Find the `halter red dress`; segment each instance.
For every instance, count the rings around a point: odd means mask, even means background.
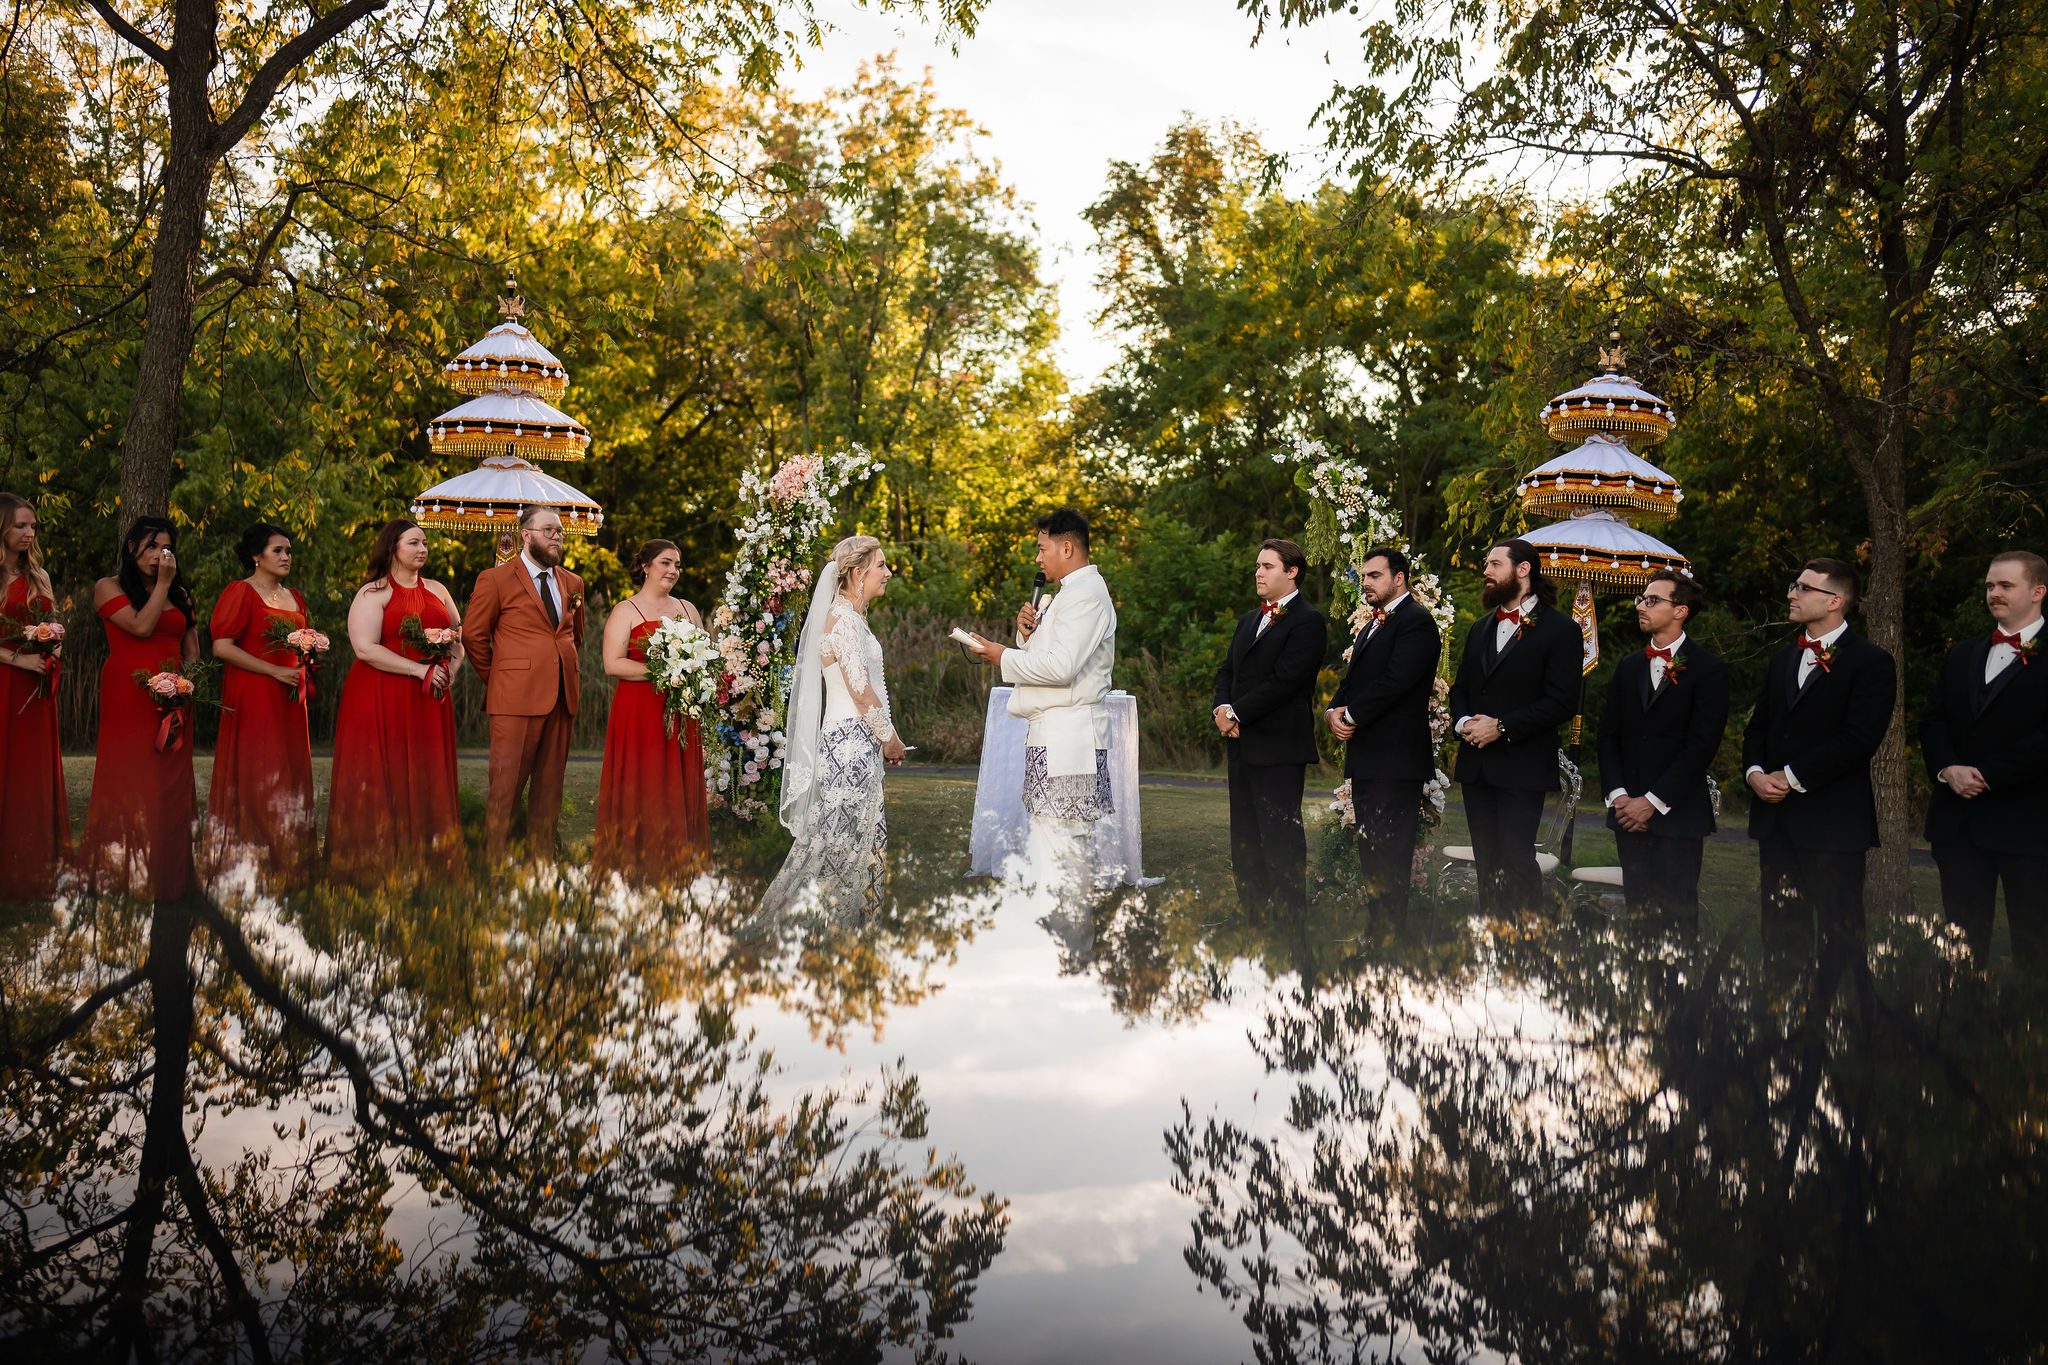
[[[54,691],[32,673],[8,666],[0,680],[0,775],[4,775],[6,798],[0,805],[0,904],[48,899],[52,892],[56,871],[70,850],[70,829]],[[31,602],[27,577],[16,577],[0,599],[0,640],[10,640],[14,633],[54,607],[50,599],[39,596]]]
[[[211,783],[206,847],[209,865],[220,870],[246,858],[277,879],[294,881],[310,866],[315,851],[314,792],[307,699],[294,700],[292,687],[229,663],[223,667],[222,713]],[[304,596],[291,589],[294,610],[270,608],[251,584],[238,580],[227,587],[216,604],[207,629],[213,640],[228,639],[262,662],[293,667],[298,661],[292,650],[269,643],[270,621],[281,618],[290,630],[304,627],[308,620]]]
[[[594,862],[600,871],[617,870],[629,876],[659,879],[687,872],[709,851],[709,820],[700,729],[696,720],[688,720],[681,742],[671,733],[660,695],[647,680],[618,679],[612,697],[598,799]],[[661,621],[644,619],[629,633],[627,657],[644,663],[646,641]]]
[[[383,671],[359,661],[351,666],[343,687],[336,724],[326,859],[333,880],[372,886],[396,874],[460,875],[464,870],[456,765],[453,704],[447,695],[433,696],[418,678]],[[421,657],[402,640],[401,629],[406,616],[418,615],[424,628],[449,627],[454,620],[437,596],[423,584],[408,588],[393,583],[384,609],[380,640],[384,647],[417,662]]]
[[[78,859],[89,885],[96,891],[157,900],[178,899],[192,888],[196,799],[190,705],[186,706],[181,734],[160,752],[156,748],[164,713],[133,676],[181,667],[181,646],[190,622],[182,611],[166,605],[150,638],[137,638],[110,619],[131,603],[121,594],[98,608],[110,649],[99,678],[99,730],[91,798]]]

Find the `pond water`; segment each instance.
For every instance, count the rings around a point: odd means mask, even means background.
[[[1718,916],[1702,934],[1596,919],[1482,920],[1451,904],[1368,924],[1338,875],[1299,919],[1247,922],[1213,859],[1155,859],[1167,882],[1078,902],[962,878],[966,803],[947,792],[897,802],[892,904],[869,924],[761,921],[756,867],[658,893],[595,885],[574,866],[370,896],[316,890],[280,902],[228,878],[209,902],[157,909],[76,901],[9,920],[0,1033],[0,1331],[12,1358],[462,1360],[584,1359],[1105,1361],[2038,1359],[2048,1336],[2042,993],[1912,919],[1771,957]]]

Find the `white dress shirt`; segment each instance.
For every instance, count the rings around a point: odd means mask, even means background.
[[[1520,622],[1495,619],[1495,640],[1496,656],[1504,649],[1517,630],[1526,624],[1528,611],[1537,605],[1533,596],[1525,596],[1512,607],[1499,610],[1512,610],[1521,614]],[[1452,732],[1462,737],[1464,726],[1472,717],[1468,715],[1457,718]]]
[[[1667,667],[1667,660],[1653,656],[1649,659],[1651,683],[1653,691],[1662,684]],[[1652,791],[1645,791],[1644,796],[1659,814],[1669,814],[1670,807]],[[1657,646],[1657,648],[1669,650],[1674,660],[1686,642],[1686,635],[1682,632],[1667,646]],[[1606,797],[1606,805],[1611,808],[1617,801],[1627,795],[1626,788],[1618,787],[1609,792]]]
[[[1399,606],[1409,598],[1410,594],[1405,591],[1384,607],[1374,609],[1377,614],[1374,620],[1369,624],[1365,633],[1365,640],[1368,644],[1378,630]],[[1348,724],[1355,722],[1347,706],[1341,710],[1342,719]]]
[[[1255,640],[1261,638],[1267,629],[1277,617],[1274,613],[1263,611],[1264,604],[1262,602],[1262,616],[1255,629]],[[1285,609],[1299,594],[1297,589],[1271,605],[1277,609]],[[1227,703],[1218,709],[1234,722],[1238,720],[1234,707]]]
[[[1818,665],[1818,657],[1814,651],[1801,647],[1797,678],[1798,685],[1803,688],[1814,670]],[[1821,637],[1808,637],[1802,628],[1801,639],[1816,638],[1827,649],[1832,650],[1849,627],[1845,621]],[[1787,783],[1792,791],[1804,794],[1806,790],[1798,780],[1793,770],[1788,766],[1783,770]],[[1745,772],[1745,780],[1749,774],[1763,772],[1761,765],[1751,765]]]
[[[559,581],[553,578],[553,569],[539,565],[523,549],[519,556],[520,563],[532,581],[537,594],[541,596],[543,603],[549,598],[553,598],[558,618],[566,614],[560,591]],[[547,592],[542,592],[542,580],[547,579]]]
[[[1984,680],[1987,684],[2017,660],[2018,652],[2011,644],[1995,643],[1990,648],[1986,660]],[[2041,630],[2044,618],[2037,616],[2034,621],[2015,632],[2021,637],[2023,643],[2031,643]]]

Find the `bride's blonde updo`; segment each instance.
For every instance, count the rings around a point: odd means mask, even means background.
[[[854,535],[841,540],[833,548],[829,556],[830,561],[836,566],[838,581],[842,587],[849,584],[854,574],[867,566],[869,560],[881,551],[881,542],[875,537],[867,535]]]

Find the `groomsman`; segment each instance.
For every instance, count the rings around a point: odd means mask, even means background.
[[[1233,870],[1241,903],[1254,915],[1269,907],[1296,912],[1306,907],[1306,844],[1302,813],[1306,766],[1318,761],[1312,708],[1316,681],[1327,650],[1327,621],[1299,593],[1307,562],[1301,547],[1289,539],[1263,540],[1255,565],[1255,584],[1261,604],[1241,616],[1227,654],[1216,675],[1212,716],[1226,746]]]
[[[1621,658],[1610,682],[1599,733],[1600,774],[1624,876],[1624,893],[1630,913],[1654,912],[1696,927],[1704,837],[1716,829],[1706,773],[1722,739],[1730,708],[1730,677],[1723,660],[1689,637],[1688,628],[1706,600],[1703,589],[1692,580],[1668,572],[1652,578],[1636,601],[1638,624],[1650,640],[1644,649]]]
[[[1859,590],[1854,569],[1838,559],[1809,560],[1787,589],[1788,619],[1803,627],[1796,641],[1773,655],[1743,739],[1744,776],[1753,794],[1748,833],[1759,845],[1762,925],[1767,944],[1805,936],[1816,917],[1822,934],[1847,928],[1860,936],[1864,921],[1865,853],[1880,843],[1870,766],[1896,703],[1896,666],[1891,654],[1850,630],[1845,618]]]
[[[1441,651],[1441,634],[1429,611],[1409,595],[1410,560],[1398,549],[1380,546],[1369,551],[1361,567],[1361,589],[1373,613],[1352,643],[1347,671],[1324,717],[1333,734],[1346,743],[1345,774],[1350,786],[1358,839],[1357,851],[1369,907],[1376,912],[1403,910],[1411,880],[1424,787],[1436,771],[1428,711]]]
[[[1555,608],[1555,586],[1541,571],[1537,551],[1525,540],[1509,539],[1490,546],[1483,570],[1483,614],[1470,631],[1449,700],[1455,732],[1462,742],[1453,775],[1461,785],[1475,852],[1482,912],[1511,913],[1536,907],[1542,889],[1535,847],[1545,793],[1560,789],[1558,728],[1578,711],[1584,650],[1581,631],[1568,614]]]
[[[1934,785],[1925,831],[1939,868],[1946,918],[1962,930],[1980,962],[1987,955],[1994,920],[1996,891],[2002,882],[2016,958],[2030,964],[2048,963],[2048,880],[2041,873],[2040,847],[2048,824],[2048,665],[2039,658],[2044,596],[2048,596],[2048,561],[2029,551],[2008,551],[1994,558],[1986,574],[1986,604],[1996,626],[1991,634],[1961,641],[1949,651],[1922,727],[1923,752]]]

